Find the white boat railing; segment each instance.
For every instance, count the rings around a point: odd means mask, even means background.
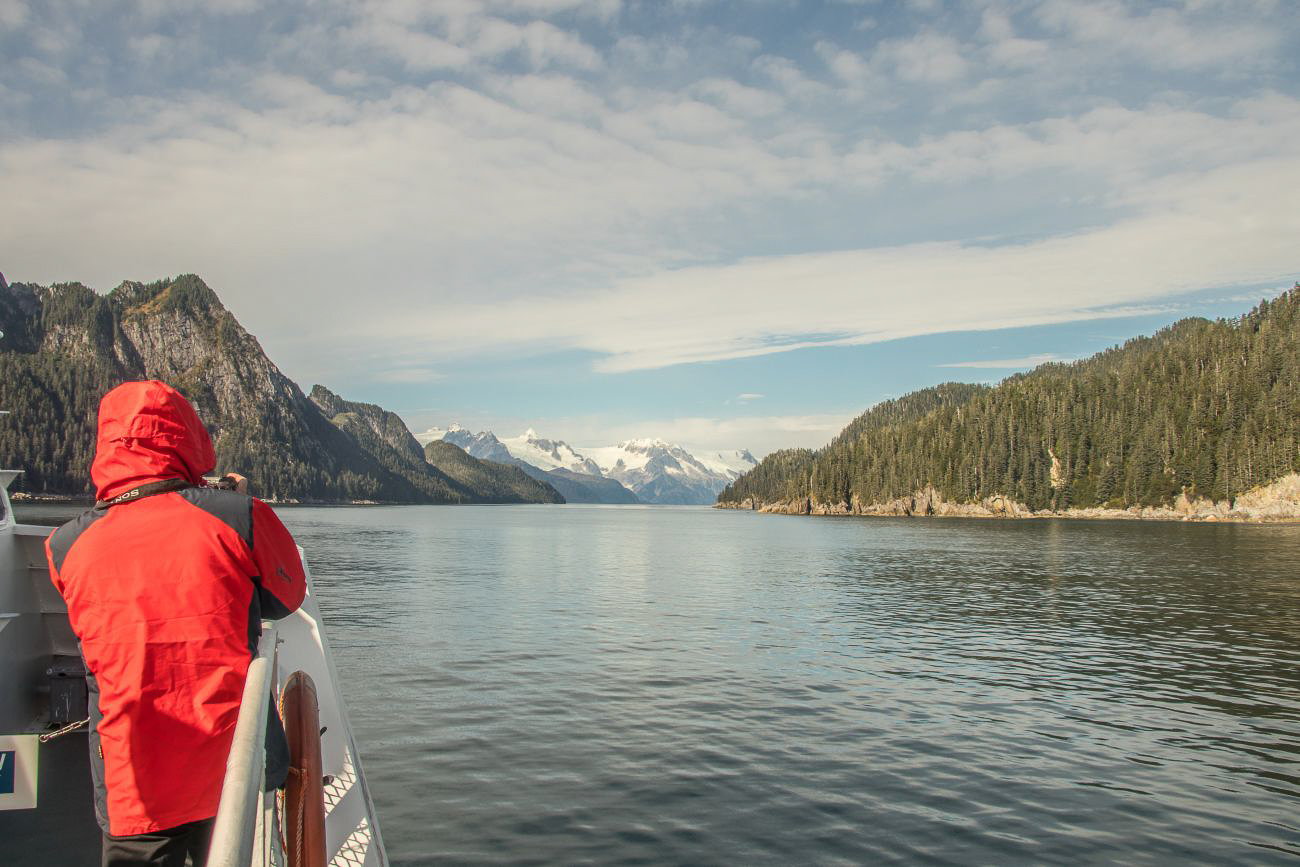
[[[276,665],[277,631],[273,624],[265,623],[257,654],[249,667],[215,820],[208,861],[209,867],[248,867],[252,862],[257,826],[257,818],[265,776],[265,738]]]

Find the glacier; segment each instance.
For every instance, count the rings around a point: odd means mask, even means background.
[[[758,464],[748,449],[692,452],[683,447],[658,438],[629,439],[612,446],[575,447],[562,440],[546,439],[531,428],[516,437],[499,438],[491,431],[470,432],[456,423],[445,429],[434,427],[416,437],[423,442],[440,438],[457,445],[475,457],[509,463],[537,471],[533,476],[555,483],[558,479],[584,488],[575,502],[641,502],[657,504],[711,505],[725,486]],[[631,500],[622,499],[610,481],[634,495]]]

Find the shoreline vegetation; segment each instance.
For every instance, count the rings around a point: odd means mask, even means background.
[[[861,517],[947,517],[997,519],[1039,519],[1120,520],[1245,523],[1257,524],[1300,523],[1300,474],[1291,474],[1273,483],[1257,488],[1231,500],[1192,499],[1181,493],[1169,506],[1133,506],[1125,509],[1100,507],[1035,510],[1005,496],[993,495],[977,502],[960,503],[948,501],[932,487],[883,503],[826,503],[805,499],[760,504],[751,499],[735,502],[719,502],[714,508],[730,510],[750,510],[770,514]]]
[[[773,453],[721,492],[717,507],[786,514],[1111,519],[1258,523],[1300,521],[1300,284],[1239,317],[1214,321],[1193,317],[1077,362],[1045,364],[991,386],[950,382],[878,404],[864,412],[822,450],[788,449]]]

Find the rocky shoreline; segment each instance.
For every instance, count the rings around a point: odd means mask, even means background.
[[[1154,507],[1148,506],[1123,509],[1097,507],[1059,510],[1033,510],[1009,497],[994,495],[972,503],[959,503],[946,500],[940,492],[929,486],[909,496],[882,503],[861,503],[855,499],[851,502],[825,503],[808,498],[772,503],[747,500],[731,503],[718,503],[714,508],[756,511],[777,514],[839,516],[999,518],[1006,519],[1054,518],[1107,520],[1137,520],[1205,522],[1268,523],[1300,522],[1300,474],[1290,474],[1270,484],[1253,489],[1231,500],[1214,501],[1181,495],[1169,506]]]

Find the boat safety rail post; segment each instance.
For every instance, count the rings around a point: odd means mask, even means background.
[[[265,624],[256,656],[249,667],[233,740],[229,755],[209,852],[208,867],[249,867],[253,854],[257,810],[265,774],[265,737],[276,659],[277,636],[275,626]]]

